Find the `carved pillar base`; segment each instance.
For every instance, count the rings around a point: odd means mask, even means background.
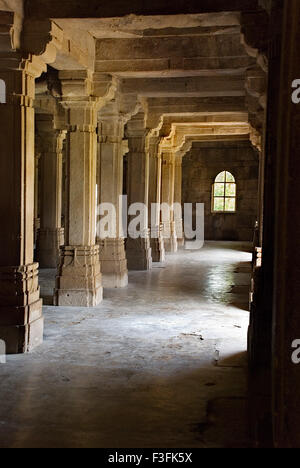
[[[42,268],[57,268],[59,260],[60,248],[64,243],[64,228],[58,228],[53,230],[51,229],[40,229],[39,231],[37,245],[37,258],[41,269]]]
[[[164,239],[162,234],[162,230],[159,228],[155,228],[157,229],[152,229],[150,242],[152,259],[153,262],[165,262],[165,252]]]
[[[156,263],[157,262],[161,262],[161,263],[165,262],[165,256],[164,239],[161,237],[157,238],[152,238],[150,242],[152,254],[152,261]]]
[[[120,288],[128,286],[128,276],[127,263],[125,251],[124,239],[107,239],[99,241],[100,251],[100,257],[103,288]]]
[[[165,238],[164,241],[165,247],[165,251],[169,253],[176,253],[178,250],[177,238],[173,236],[169,237],[171,238]]]
[[[177,244],[178,248],[180,247],[184,247],[185,243],[185,239],[183,238],[177,238]]]
[[[40,289],[38,283],[38,264],[34,263],[29,265],[16,267],[0,267],[0,339],[5,342],[7,354],[15,354],[28,352],[43,342],[43,328],[42,301],[40,298]]]
[[[136,239],[128,238],[126,248],[127,258],[128,270],[150,270],[152,267],[152,261],[151,252],[150,241],[149,237],[145,238],[140,238]]]
[[[60,264],[58,270],[58,275],[56,279],[56,288],[54,292],[54,305],[59,306],[69,306],[90,307],[97,306],[102,300],[103,293],[102,284],[102,280],[100,271],[99,250],[99,246],[63,246],[61,250]]]
[[[164,241],[165,251],[168,252],[173,253],[177,252],[178,248],[177,237],[176,231],[175,224],[176,223],[172,222],[169,227],[166,225],[164,225]]]

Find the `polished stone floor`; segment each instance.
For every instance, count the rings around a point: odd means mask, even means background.
[[[173,448],[186,447],[247,447],[246,378],[246,337],[249,315],[247,308],[251,254],[247,244],[210,242],[200,251],[183,251],[169,255],[165,266],[157,264],[151,272],[131,272],[129,287],[123,290],[105,290],[105,299],[98,308],[57,308],[45,306],[45,340],[42,346],[29,355],[7,357],[7,364],[0,364],[0,447],[105,447],[110,448],[143,447]],[[53,287],[53,271],[41,271],[42,291],[47,303]]]

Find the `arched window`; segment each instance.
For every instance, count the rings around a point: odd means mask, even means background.
[[[5,104],[6,102],[6,84],[4,80],[2,79],[0,79],[0,104]]]
[[[236,212],[236,185],[234,176],[228,171],[223,171],[216,176],[215,182],[213,186],[212,207],[213,212]]]

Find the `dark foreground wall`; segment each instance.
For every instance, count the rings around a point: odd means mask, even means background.
[[[184,203],[205,203],[205,240],[227,240],[252,241],[257,212],[258,182],[258,155],[249,141],[229,142],[212,142],[194,143],[192,150],[183,158],[183,192],[182,199]],[[237,209],[235,213],[212,213],[212,186],[217,175],[224,170],[231,172],[235,176],[237,187]]]

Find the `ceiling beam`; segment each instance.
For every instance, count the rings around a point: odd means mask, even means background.
[[[250,0],[184,0],[133,0],[129,1],[111,0],[110,1],[104,0],[75,0],[27,0],[25,4],[25,16],[35,18],[98,18],[121,17],[132,14],[139,15],[167,15],[188,14],[207,13],[225,11],[242,11],[253,10],[258,7],[258,0]]]
[[[204,70],[208,71],[246,68],[255,64],[255,59],[249,56],[241,42],[241,37],[239,33],[199,37],[195,36],[177,37],[148,37],[132,39],[101,39],[96,41],[96,62],[95,67],[96,71],[108,73],[116,73],[122,76],[133,76],[137,73],[150,73],[163,74],[175,72],[186,74],[190,71],[194,73]]]
[[[193,77],[167,78],[163,78],[123,79],[121,86],[121,92],[125,94],[135,94],[146,97],[178,97],[182,96],[191,97],[235,96],[245,96],[245,74],[239,75],[222,75],[218,76],[214,75]]]

